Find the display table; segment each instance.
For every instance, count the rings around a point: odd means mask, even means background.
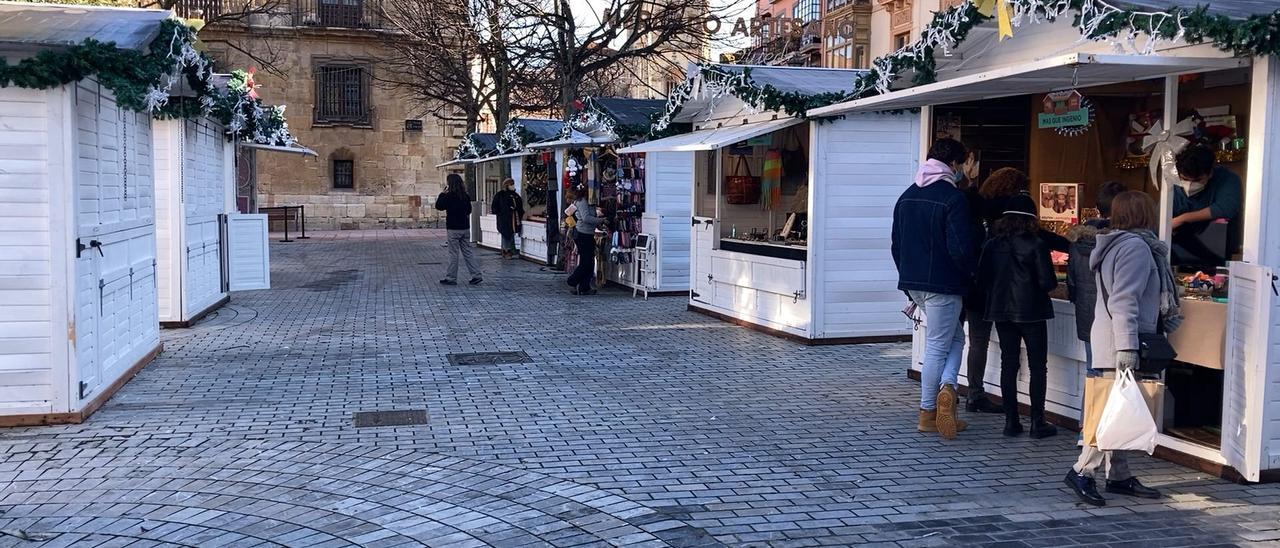
[[[1176,351],[1178,361],[1218,370],[1223,369],[1228,308],[1227,303],[1190,299],[1181,299],[1181,307],[1184,321],[1178,329],[1169,335],[1170,342]]]

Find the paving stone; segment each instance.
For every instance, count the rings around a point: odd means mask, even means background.
[[[318,233],[311,240],[271,244],[273,290],[235,293],[232,302],[189,329],[162,331],[165,351],[84,424],[0,430],[0,527],[52,534],[49,546],[120,544],[403,546],[422,545],[847,546],[857,544],[903,546],[1056,546],[1066,544],[1169,547],[1280,541],[1280,485],[1237,485],[1151,458],[1133,458],[1134,472],[1171,496],[1154,501],[1111,496],[1105,509],[1079,505],[1059,482],[1078,451],[1071,435],[1041,440],[1004,438],[1000,416],[968,416],[971,428],[952,442],[914,431],[918,386],[906,378],[909,344],[807,347],[688,312],[683,297],[634,298],[609,288],[592,297],[569,296],[561,274],[481,250],[486,282],[478,286],[439,286],[446,253],[439,230]],[[357,412],[426,409],[429,424],[356,429],[350,418]],[[520,363],[453,365],[448,355],[482,352],[526,352]],[[0,535],[0,546],[39,546]]]

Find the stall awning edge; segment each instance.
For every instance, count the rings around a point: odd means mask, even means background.
[[[803,119],[787,117],[782,119],[705,129],[647,142],[619,149],[618,153],[667,152],[686,151],[702,151],[718,149],[735,143],[805,122]]]
[[[1222,70],[1247,66],[1251,63],[1249,58],[1203,58],[1175,56],[1071,53],[892,92],[876,96],[848,101],[807,111],[808,116],[815,117],[916,108],[927,106],[1031,94],[1070,88],[1081,88],[1164,77],[1181,74]]]
[[[288,146],[267,145],[265,144],[241,142],[239,146],[246,148],[268,151],[301,154],[307,156],[319,156],[316,152],[309,148],[304,146],[295,144]]]

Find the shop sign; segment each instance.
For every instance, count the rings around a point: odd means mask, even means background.
[[[1047,113],[1040,113],[1038,116],[1038,127],[1044,129],[1083,126],[1088,125],[1089,121],[1089,110],[1081,109],[1067,112],[1063,114]]]
[[[763,146],[769,146],[773,144],[773,138],[772,134],[766,134],[760,136],[749,138],[746,145],[754,146],[758,145]]]

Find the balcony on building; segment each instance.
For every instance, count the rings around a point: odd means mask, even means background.
[[[173,9],[183,18],[200,18],[212,24],[234,22],[253,26],[333,28],[342,29],[380,29],[384,26],[379,13],[378,0],[178,0]]]

